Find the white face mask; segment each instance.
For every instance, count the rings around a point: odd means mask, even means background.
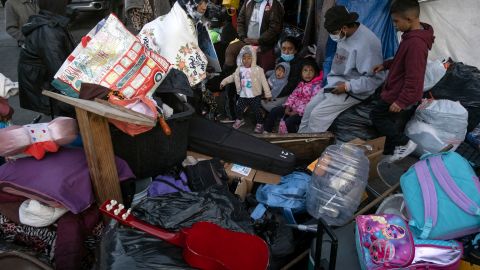
[[[195,10],[192,15],[193,18],[197,20],[200,20],[204,15],[204,13],[201,13]]]
[[[345,40],[346,39],[346,35],[345,34],[342,38],[341,35],[341,31],[340,33],[335,35],[333,34],[329,34],[330,37],[333,41],[339,43],[337,42],[341,42]]]

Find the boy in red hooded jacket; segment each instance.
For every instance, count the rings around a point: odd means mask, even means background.
[[[417,0],[397,0],[391,5],[390,12],[395,26],[398,30],[403,32],[402,40],[394,58],[386,61],[381,65],[375,67],[373,72],[379,72],[388,68],[389,72],[381,93],[381,99],[370,115],[374,125],[381,135],[386,136],[386,141],[384,151],[384,155],[394,155],[389,159],[392,162],[402,159],[410,154],[416,149],[417,145],[407,137],[404,133],[405,124],[413,113],[412,107],[421,100],[423,93],[424,78],[425,74],[428,52],[431,48],[434,40],[433,29],[430,25],[420,22],[420,8]]]

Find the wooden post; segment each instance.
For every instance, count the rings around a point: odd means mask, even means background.
[[[104,102],[98,102],[78,99],[58,94],[48,91],[43,91],[43,94],[50,97],[74,106],[76,110],[78,122],[81,134],[92,183],[93,189],[97,204],[101,204],[108,199],[114,199],[121,203],[122,198],[111,138],[108,123],[109,118],[129,123],[155,127],[155,119],[153,119],[124,108],[120,108]]]
[[[112,143],[107,119],[103,117],[76,107],[76,113],[88,165],[96,199],[99,205],[108,199],[114,199],[122,203],[122,199],[117,170],[115,162]]]

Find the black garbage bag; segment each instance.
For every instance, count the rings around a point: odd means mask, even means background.
[[[189,83],[187,76],[181,71],[172,67],[165,78],[155,91],[157,95],[165,93],[177,93],[185,95],[190,97],[193,96],[193,91]]]
[[[179,269],[192,269],[184,261],[182,257],[182,250],[179,248],[141,231],[120,226],[116,223],[112,222],[105,230],[102,239],[101,244],[98,250],[97,263],[95,269],[101,270],[106,269],[123,269],[127,270],[134,269],[143,270],[152,269],[156,270]]]
[[[174,193],[159,197],[145,199],[133,209],[134,216],[151,224],[170,230],[178,230],[183,227],[189,227],[194,223],[200,221],[209,221],[225,228],[241,232],[254,233],[253,226],[247,213],[242,207],[240,203],[232,194],[227,191],[226,186],[219,186],[215,185],[203,192],[196,192],[188,193],[182,192]],[[155,269],[191,269],[184,261],[182,255],[182,249],[135,229],[120,226],[116,223],[111,223],[105,230],[98,252],[96,269]]]
[[[454,101],[459,101],[467,110],[469,114],[468,125],[467,131],[470,131],[474,129],[480,121],[480,70],[473,66],[466,65],[460,62],[458,62],[451,65],[442,79],[430,90],[432,95],[436,99],[446,99]]]
[[[370,140],[378,137],[378,134],[370,118],[370,113],[378,102],[378,99],[374,99],[372,100],[363,102],[359,104],[348,109],[338,116],[334,122],[331,127],[331,131],[335,134],[336,138],[341,141],[346,142],[350,141],[356,138],[359,138],[363,140]]]

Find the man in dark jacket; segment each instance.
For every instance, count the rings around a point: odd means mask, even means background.
[[[420,22],[419,18],[420,10],[419,4],[417,0],[397,0],[392,5],[390,11],[394,24],[398,30],[404,32],[402,36],[402,41],[393,60],[387,60],[381,65],[375,67],[373,72],[379,72],[385,69],[390,70],[382,90],[380,101],[371,113],[371,118],[378,131],[387,138],[384,150],[384,154],[389,155],[393,153],[393,155],[390,159],[391,162],[402,159],[410,154],[415,150],[417,145],[404,134],[404,129],[405,125],[412,113],[412,107],[421,100],[423,93],[424,78],[425,74],[428,52],[431,48],[434,40],[433,29],[430,25]]]
[[[258,65],[265,70],[271,70],[274,66],[274,59],[273,48],[279,37],[283,29],[283,24],[284,10],[282,4],[277,0],[246,0],[240,11],[237,22],[237,30],[240,41],[230,44],[226,50],[225,63],[226,68],[230,68],[235,66],[236,58],[241,48],[246,45],[260,46],[257,52]]]
[[[48,98],[41,94],[43,89],[52,89],[51,83],[54,75],[74,48],[73,40],[67,28],[69,19],[55,13],[51,12],[52,8],[58,9],[58,5],[51,5],[58,2],[53,0],[38,0],[40,11],[38,15],[31,16],[27,24],[22,27],[22,31],[25,37],[25,45],[20,54],[18,68],[18,72],[20,103],[21,107],[27,109],[47,114],[52,113]],[[54,114],[64,114],[59,111],[58,106],[54,106]]]

